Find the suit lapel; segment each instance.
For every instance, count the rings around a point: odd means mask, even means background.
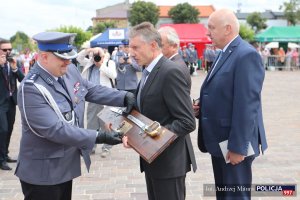
[[[147,93],[150,87],[158,73],[161,66],[162,61],[167,58],[163,57],[162,57],[155,66],[152,70],[150,74],[149,74],[144,86],[141,92],[140,100],[140,104],[141,110],[142,112],[143,105],[143,101],[144,97]],[[139,86],[140,88],[140,83]]]
[[[205,80],[206,83],[208,83],[215,75],[221,68],[229,57],[230,57],[232,53],[235,49],[235,47],[239,44],[241,39],[239,35],[235,40],[233,40],[226,50],[227,51],[223,52],[222,56],[218,62],[216,66],[215,65],[211,75],[209,73],[207,76]],[[215,64],[215,63],[217,59],[216,59],[213,64]]]

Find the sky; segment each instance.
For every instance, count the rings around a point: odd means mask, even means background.
[[[0,38],[4,38],[8,39],[18,31],[21,31],[25,33],[30,37],[37,33],[62,26],[67,26],[72,25],[83,28],[85,30],[92,25],[91,19],[96,16],[96,10],[108,6],[123,2],[125,0],[25,0],[7,0],[1,5],[0,16],[0,22],[1,26],[0,31]],[[216,9],[225,8],[229,8],[235,11],[237,10],[239,1],[241,4],[241,12],[249,12],[269,10],[278,11],[280,6],[287,0],[162,0],[144,0],[146,1],[155,3],[157,5],[175,5],[179,3],[189,2],[192,5],[213,5]],[[130,0],[130,4],[134,2],[134,0]]]

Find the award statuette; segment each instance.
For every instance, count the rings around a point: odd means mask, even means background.
[[[115,107],[105,107],[98,115],[99,118],[106,123],[111,123],[113,128],[122,132],[128,137],[128,143],[143,159],[149,163],[153,162],[157,158],[177,137],[177,135],[162,126],[157,122],[151,120],[134,109],[129,115],[125,116],[122,115],[123,109]]]

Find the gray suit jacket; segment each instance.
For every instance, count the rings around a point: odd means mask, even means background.
[[[191,89],[191,77],[189,68],[187,66],[182,58],[179,54],[176,54],[175,56],[170,59],[172,61],[176,63],[182,67],[182,71],[184,74],[188,88],[189,88],[190,91]]]
[[[67,73],[63,76],[68,90],[68,94],[63,88],[50,74],[44,71],[37,63],[22,82],[18,94],[19,99],[18,104],[20,110],[22,121],[22,136],[18,161],[16,170],[16,174],[21,180],[31,184],[44,185],[52,185],[65,182],[77,177],[81,174],[80,161],[80,155],[81,153],[85,161],[89,160],[89,154],[95,144],[96,134],[96,130],[92,130],[82,129],[83,125],[85,104],[85,100],[95,103],[116,106],[123,106],[125,93],[98,85],[96,85],[82,78],[79,72],[74,65],[69,65]],[[57,104],[62,114],[70,112],[73,108],[75,112],[79,127],[71,125],[61,121],[50,105],[46,101],[39,91],[28,79],[43,86],[50,92]],[[43,136],[43,138],[36,135],[31,131],[29,124],[34,131]],[[28,122],[26,122],[25,111]]]
[[[191,163],[196,171],[196,165],[192,148],[191,143],[187,142],[190,138],[189,133],[193,131],[196,127],[191,100],[189,94],[189,89],[185,80],[185,74],[182,67],[171,61],[165,57],[162,57],[158,62],[149,75],[142,90],[141,97],[141,113],[151,119],[159,122],[159,123],[175,133],[179,136],[159,157],[150,164],[146,163],[141,157],[141,171],[144,171],[153,178],[171,178],[183,176],[189,171],[191,170]]]

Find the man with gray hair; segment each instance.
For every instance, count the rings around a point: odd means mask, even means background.
[[[185,78],[188,85],[189,89],[191,89],[191,79],[188,68],[185,63],[181,56],[178,53],[180,45],[180,41],[177,33],[175,29],[169,26],[166,26],[159,28],[158,32],[160,33],[162,41],[162,51],[163,55],[172,61],[178,64],[182,67],[182,69],[185,74]]]
[[[178,135],[178,138],[158,157],[150,164],[140,158],[141,171],[145,173],[148,197],[149,200],[169,199],[176,200],[184,200],[186,192],[185,185],[185,181],[186,173],[191,170],[191,164],[196,171],[196,164],[192,162],[194,153],[190,151],[187,141],[189,137],[189,133],[193,131],[196,127],[188,86],[185,77],[185,73],[182,67],[163,56],[161,48],[162,46],[161,36],[151,23],[145,22],[133,27],[129,33],[129,40],[130,54],[137,62],[141,66],[145,66],[141,80],[137,89],[137,108],[142,114],[151,119],[158,122],[165,127]],[[124,137],[123,142],[124,146],[128,148],[127,137]]]

